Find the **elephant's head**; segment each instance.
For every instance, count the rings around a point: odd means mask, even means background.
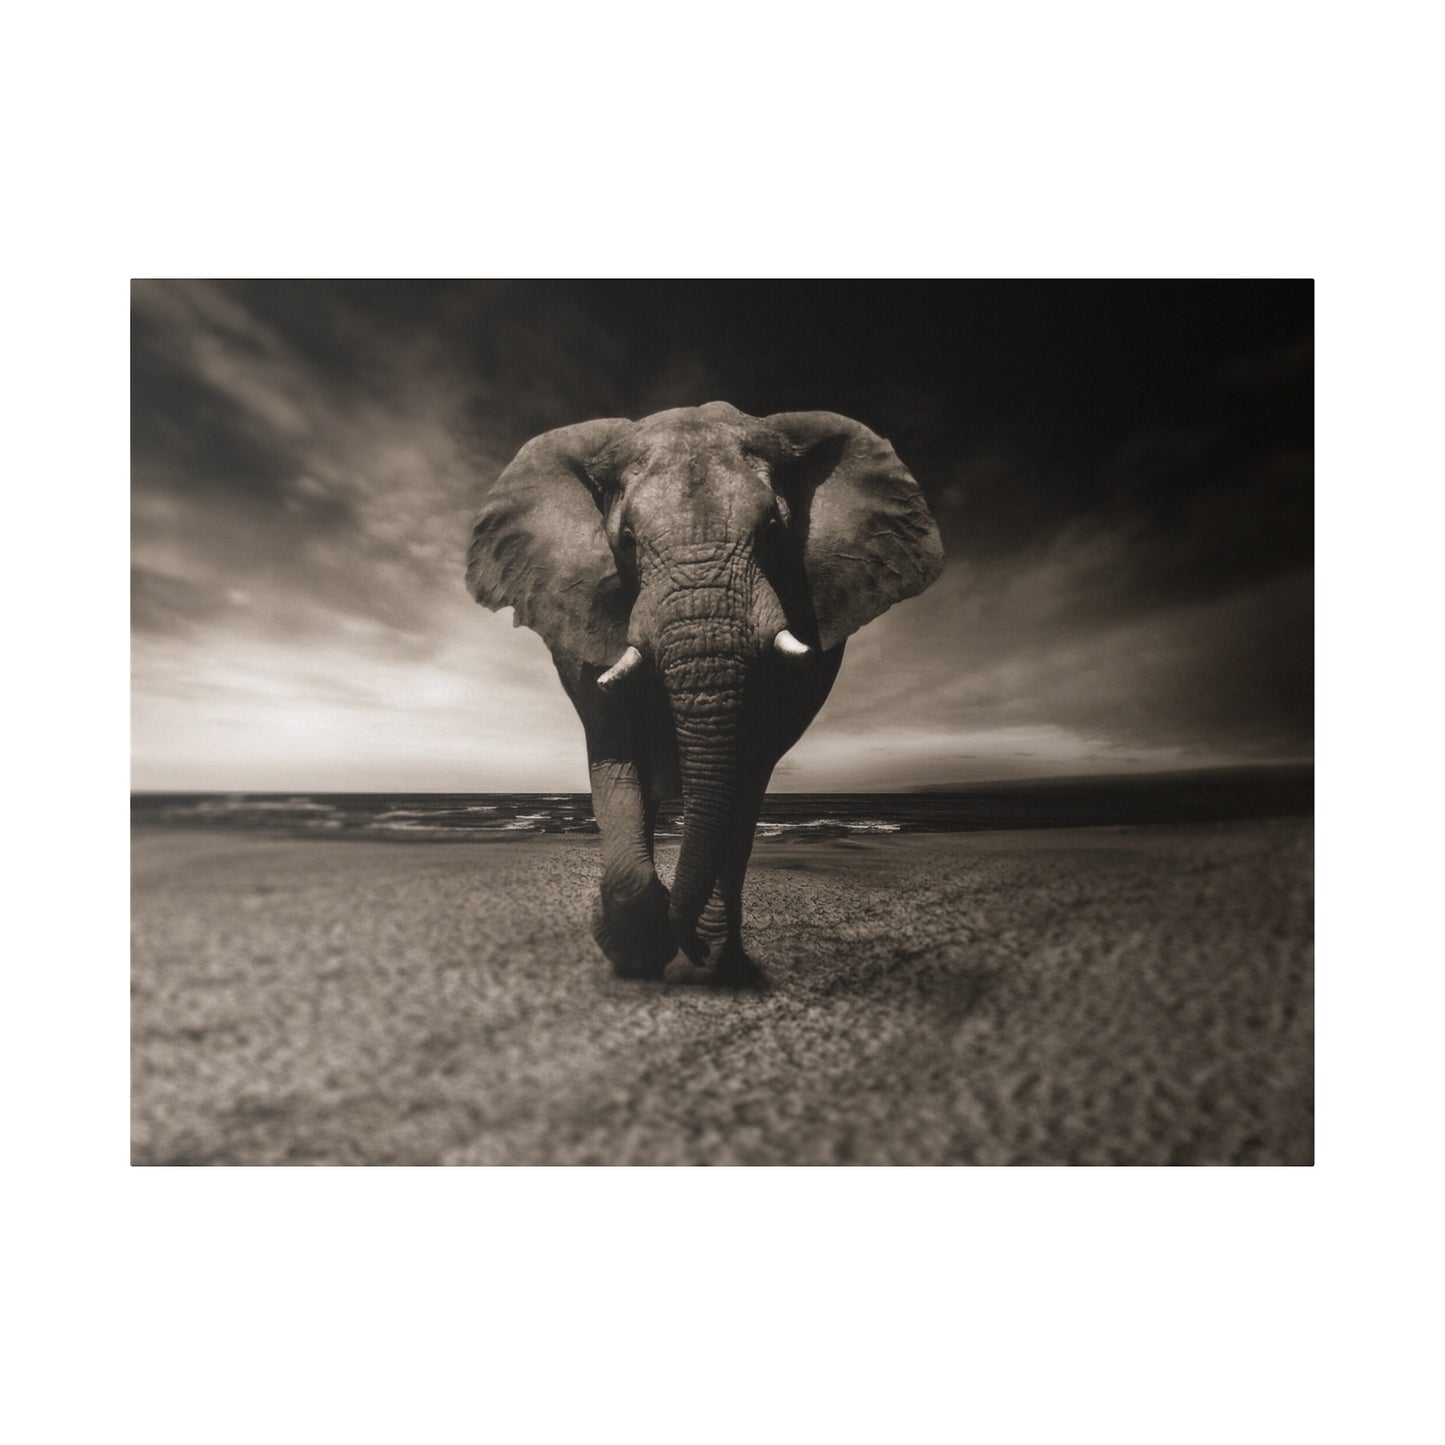
[[[491,608],[514,607],[516,624],[534,628],[557,656],[594,665],[600,688],[637,687],[636,673],[651,671],[668,694],[675,728],[686,822],[671,902],[679,938],[691,930],[718,877],[745,765],[749,710],[778,666],[816,666],[810,653],[830,650],[897,601],[919,593],[938,577],[942,562],[941,540],[918,486],[888,443],[855,421],[826,412],[785,413],[758,419],[720,402],[632,420],[596,420],[548,432],[527,444],[494,485],[475,525],[466,576],[475,599]]]

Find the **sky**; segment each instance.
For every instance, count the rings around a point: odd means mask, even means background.
[[[135,282],[132,286],[132,783],[138,790],[581,791],[588,787],[582,733],[539,637],[472,602],[462,581],[470,524],[484,488],[532,435],[573,422],[723,400],[753,414],[812,409],[843,412],[889,438],[928,496],[948,553],[941,580],[854,635],[829,703],[774,776],[775,790],[902,790],[1014,777],[1080,775],[1307,760],[1313,747],[1313,286],[1308,282]]]

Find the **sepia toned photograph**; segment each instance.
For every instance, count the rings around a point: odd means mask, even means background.
[[[131,288],[131,1161],[133,1165],[1305,1166],[1314,1164],[1314,286],[1309,280],[133,281]]]
[[[1102,1434],[1121,1445],[1435,1438],[1431,1131],[1438,987],[1434,790],[1438,336],[1432,32],[1403,9],[1373,44],[1335,12],[1243,4],[1209,16],[1125,7],[696,10],[436,6],[385,17],[321,7],[116,13],[26,12],[10,86],[18,204],[7,352],[19,449],[8,488],[12,873],[8,1151],[20,1169],[12,1435],[85,1442],[136,1420],[151,1441],[567,1441],[621,1427],[631,1441],[926,1441],[967,1431],[1009,1445]]]

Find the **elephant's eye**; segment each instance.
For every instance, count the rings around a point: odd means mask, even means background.
[[[619,543],[621,548],[625,553],[630,554],[634,552],[636,547],[636,536],[630,527],[624,526],[621,530],[619,536]]]

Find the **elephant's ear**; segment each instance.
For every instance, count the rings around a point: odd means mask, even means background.
[[[774,414],[766,422],[785,439],[788,457],[781,471],[781,486],[791,506],[821,648],[827,650],[901,600],[922,592],[938,578],[944,561],[940,536],[919,486],[888,442],[854,420],[827,411]]]
[[[495,611],[510,605],[514,610],[514,625],[531,627],[553,651],[603,666],[611,665],[625,648],[630,605],[605,536],[596,468],[599,456],[631,423],[623,419],[588,421],[545,433],[526,444],[489,490],[473,529],[466,571],[467,584],[475,600]]]

